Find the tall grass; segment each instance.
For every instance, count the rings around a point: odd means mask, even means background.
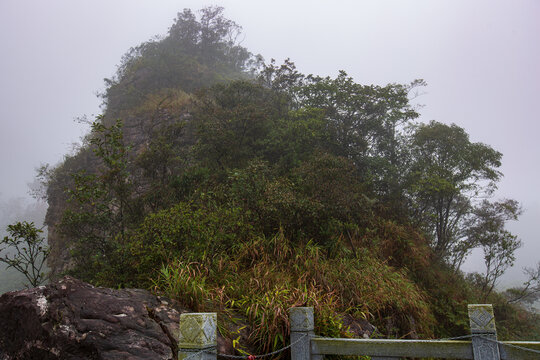
[[[350,252],[345,251],[337,256],[329,256],[327,250],[311,242],[294,246],[280,232],[270,238],[256,237],[237,245],[233,251],[235,256],[221,255],[204,264],[179,260],[163,266],[155,283],[156,289],[177,300],[195,311],[208,311],[235,312],[245,317],[249,325],[249,342],[262,352],[272,351],[287,345],[289,332],[288,309],[295,306],[314,306],[316,314],[316,332],[323,336],[352,336],[350,330],[343,325],[342,314],[348,313],[359,319],[367,319],[375,323],[379,322],[382,330],[388,317],[393,319],[394,326],[400,329],[395,336],[406,335],[410,316],[414,317],[426,333],[430,332],[429,325],[433,323],[425,295],[407,276],[405,272],[394,269],[384,262],[370,256],[362,258],[353,257]]]

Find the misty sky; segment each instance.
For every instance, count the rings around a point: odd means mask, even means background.
[[[3,198],[27,196],[27,184],[33,180],[36,167],[43,163],[57,164],[88,129],[73,120],[79,116],[100,114],[98,92],[103,91],[103,79],[113,75],[123,53],[155,35],[165,34],[178,12],[185,8],[197,9],[207,5],[225,6],[225,15],[243,27],[243,46],[267,59],[274,58],[280,63],[289,56],[301,72],[335,76],[342,68],[358,82],[365,84],[407,83],[419,77],[428,82],[424,95],[415,100],[424,106],[421,121],[435,120],[464,126],[473,141],[487,143],[504,154],[502,171],[505,175],[496,194],[498,198],[515,198],[523,204],[525,212],[518,223],[510,224],[510,228],[526,243],[517,253],[519,264],[507,274],[507,279],[519,277],[521,265],[533,266],[540,258],[540,242],[536,228],[540,220],[540,125],[537,108],[540,98],[540,0],[422,1],[417,0],[329,1],[230,1],[72,0],[0,0],[0,77],[0,170],[0,194]],[[466,270],[481,268],[477,257],[467,263]]]

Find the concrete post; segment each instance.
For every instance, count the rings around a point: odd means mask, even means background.
[[[291,360],[312,360],[311,351],[311,337],[314,336],[314,316],[312,307],[297,307],[289,309],[289,315],[291,335],[291,344],[295,344],[291,348]]]
[[[178,349],[179,347],[178,360],[183,360],[189,358],[189,360],[216,360],[217,334],[217,313],[185,313],[180,315]]]
[[[470,323],[472,338],[472,343],[474,360],[500,360],[499,347],[498,347],[496,329],[495,324],[495,320],[491,304],[470,304],[468,307],[468,312]]]

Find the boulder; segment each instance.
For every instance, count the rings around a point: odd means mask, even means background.
[[[174,359],[177,352],[177,332],[180,313],[184,311],[170,300],[156,296],[144,290],[132,289],[115,290],[95,287],[71,277],[64,278],[48,285],[26,290],[5,293],[0,298],[0,360],[23,359]]]

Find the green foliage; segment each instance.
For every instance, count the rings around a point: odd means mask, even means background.
[[[314,108],[303,108],[296,110],[292,110],[287,114],[279,118],[269,134],[265,151],[264,158],[277,166],[280,171],[285,173],[291,169],[300,165],[305,161],[312,157],[314,152],[324,151],[328,142],[328,135],[325,129],[326,127],[323,110]]]
[[[323,153],[316,153],[299,167],[293,170],[293,176],[297,181],[299,191],[307,195],[313,202],[321,205],[321,210],[319,216],[334,217],[343,221],[347,220],[351,220],[358,223],[361,218],[369,217],[369,201],[364,194],[366,193],[365,188],[358,177],[357,170],[352,162],[345,158]]]
[[[102,96],[107,107],[107,119],[113,119],[124,115],[128,111],[144,102],[148,95],[163,89],[180,88],[185,91],[192,92],[200,88],[218,82],[246,77],[251,65],[255,60],[250,52],[236,42],[242,28],[223,16],[223,7],[208,7],[199,11],[198,17],[188,8],[178,15],[167,36],[149,41],[129,50],[124,56],[115,77],[105,80],[107,88]]]
[[[134,222],[139,215],[139,210],[134,206],[133,197],[134,186],[131,175],[128,170],[129,156],[129,148],[124,144],[121,120],[109,127],[104,125],[99,117],[92,125],[92,131],[89,142],[100,164],[95,173],[88,173],[83,170],[72,174],[74,186],[67,190],[72,206],[64,212],[59,228],[63,235],[74,239],[71,249],[76,265],[72,273],[86,280],[92,279],[98,273],[109,266],[118,266],[118,259],[111,256],[118,246],[118,242],[123,243],[128,226]]]
[[[343,70],[335,79],[309,75],[305,84],[297,89],[299,102],[302,107],[324,109],[329,139],[328,145],[333,154],[351,159],[362,174],[362,180],[372,186],[379,196],[396,196],[396,187],[401,174],[400,169],[403,149],[400,140],[400,132],[403,125],[418,117],[418,113],[413,109],[409,102],[408,93],[413,87],[425,85],[420,79],[410,85],[390,84],[384,87],[372,85],[361,85],[354,82]]]
[[[336,78],[302,75],[289,59],[279,67],[272,61],[253,74],[251,67],[257,60],[235,40],[241,27],[222,16],[223,8],[209,7],[195,14],[189,10],[179,13],[167,36],[134,47],[123,59],[115,78],[107,81],[105,114],[94,122],[84,145],[56,169],[42,169],[50,206],[47,223],[64,237],[54,249],[57,260],[62,247],[71,249],[75,275],[101,285],[155,288],[197,311],[216,310],[230,318],[240,314],[249,324],[250,342],[263,353],[286,345],[288,332],[287,308],[300,305],[315,306],[318,335],[353,336],[352,330],[343,325],[345,320],[369,320],[386,336],[449,336],[467,333],[466,303],[480,299],[479,278],[465,280],[458,270],[461,261],[473,247],[484,247],[489,266],[484,281],[488,290],[512,260],[517,239],[503,228],[506,222],[519,214],[516,202],[480,203],[479,195],[490,195],[498,180],[501,154],[486,145],[471,142],[463,128],[436,123],[409,125],[419,115],[409,100],[409,92],[425,83],[420,79],[410,84],[360,85],[342,71]],[[496,298],[495,292],[486,291],[483,297]]]
[[[207,276],[206,269],[199,263],[192,262],[187,264],[179,260],[169,264],[165,264],[161,267],[159,275],[154,282],[155,286],[173,298],[180,300],[181,304],[194,311],[204,311],[213,306],[209,301],[212,294],[206,283]]]
[[[490,195],[501,175],[497,169],[500,165],[501,154],[485,144],[470,142],[468,134],[461,128],[455,125],[450,126],[433,121],[428,124],[423,124],[413,127],[410,140],[411,165],[407,178],[407,188],[412,210],[412,218],[432,237],[432,246],[438,257],[449,261],[454,254],[463,255],[464,248],[469,249],[475,246],[464,237],[466,221],[471,213],[473,201],[480,195]]]
[[[12,268],[24,275],[32,287],[38,286],[48,279],[44,271],[45,262],[50,252],[45,240],[41,235],[42,230],[35,227],[34,223],[22,222],[18,222],[7,227],[7,231],[9,235],[4,237],[0,242],[0,254],[3,253],[0,257],[0,261],[6,264],[8,268]],[[14,250],[15,254],[10,255],[8,250]]]
[[[137,230],[133,232],[127,250],[131,256],[130,271],[133,275],[138,274],[138,283],[148,283],[161,267],[180,258],[200,262],[204,264],[212,262],[215,257],[231,251],[235,248],[236,244],[249,236],[252,232],[251,225],[246,221],[246,217],[240,208],[220,207],[210,203],[203,207],[198,207],[191,203],[179,203],[171,208],[148,216]]]
[[[515,252],[521,245],[521,241],[514,235],[505,229],[505,223],[510,220],[516,220],[521,212],[519,204],[513,200],[508,200],[492,203],[485,200],[474,210],[474,223],[471,224],[468,230],[470,239],[480,246],[479,247],[483,250],[486,269],[481,288],[484,302],[495,286],[498,279],[513,263],[515,259]]]
[[[216,85],[201,93],[198,98],[194,118],[198,140],[195,150],[197,157],[202,163],[215,168],[223,170],[244,166],[249,159],[262,156],[267,145],[265,141],[275,124],[275,111],[272,101],[273,94],[263,87],[252,82],[244,81],[236,81],[229,83]]]
[[[511,341],[515,339],[527,339],[527,341],[540,341],[540,315],[536,312],[527,311],[525,308],[516,304],[509,304],[506,299],[498,294],[491,294],[490,300],[494,305],[494,310],[497,323],[498,336],[505,341]]]
[[[166,294],[199,311],[233,311],[246,316],[250,326],[250,342],[262,352],[274,350],[286,345],[289,332],[287,310],[293,306],[314,306],[317,316],[316,333],[323,336],[349,336],[353,335],[343,323],[342,313],[348,312],[356,319],[368,319],[377,323],[385,324],[384,318],[392,319],[394,327],[389,335],[400,336],[409,331],[410,322],[408,315],[423,324],[417,329],[427,335],[431,334],[428,324],[433,324],[426,299],[427,295],[410,280],[405,272],[396,270],[370,254],[360,259],[354,258],[349,251],[333,255],[322,247],[311,242],[303,244],[293,244],[280,232],[271,237],[253,236],[235,246],[234,252],[222,255],[205,264],[183,260],[175,261],[163,266],[154,285]]]
[[[186,131],[186,127],[184,122],[179,122],[165,126],[153,134],[149,140],[146,149],[138,154],[134,164],[139,173],[143,173],[139,176],[140,186],[145,188],[144,194],[140,198],[140,206],[148,208],[152,213],[167,208],[173,205],[184,198],[189,189],[186,188],[188,179],[194,176],[194,173],[203,171],[200,169],[191,169],[191,174],[187,171],[189,160],[189,152],[183,139]]]

